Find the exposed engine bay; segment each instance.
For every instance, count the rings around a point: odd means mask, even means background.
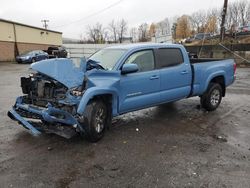
[[[86,83],[88,82],[87,77],[85,74],[86,70],[86,64],[83,60],[78,63],[68,59],[58,59],[52,60],[41,61],[31,64],[31,69],[32,73],[28,76],[22,77],[20,78],[23,95],[16,98],[16,101],[11,110],[8,111],[8,116],[12,119],[16,121],[31,132],[33,135],[37,136],[43,132],[56,134],[66,138],[70,138],[76,134],[84,134],[85,131],[83,121],[77,110],[87,87]]]
[[[65,99],[68,88],[59,82],[45,75],[38,73],[34,73],[36,74],[30,74],[29,77],[21,77],[21,86],[23,94],[27,94],[24,97],[24,103],[34,105],[40,107],[47,107],[48,104],[50,104],[57,108],[62,109],[72,114],[76,114],[76,110],[75,107],[71,105],[66,105],[58,102],[61,100]]]

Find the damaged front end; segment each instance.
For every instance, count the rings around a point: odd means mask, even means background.
[[[73,64],[72,60],[65,59],[57,60],[49,60],[32,64],[31,68],[37,72],[27,77],[21,77],[21,87],[24,95],[17,98],[16,102],[12,109],[8,112],[8,116],[12,119],[17,121],[27,129],[34,135],[38,135],[42,132],[49,133],[53,133],[62,136],[66,138],[70,138],[78,133],[84,134],[84,129],[78,120],[77,107],[80,101],[83,90],[84,82],[84,71],[81,66],[77,66]],[[64,71],[68,72],[66,75]]]

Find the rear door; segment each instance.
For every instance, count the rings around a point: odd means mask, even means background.
[[[135,73],[130,73],[125,75],[121,75],[120,88],[120,94],[121,92],[119,103],[119,112],[122,113],[139,109],[151,106],[160,102],[160,96],[159,92],[160,86],[160,77],[159,70],[155,70],[155,61],[154,54],[153,50],[141,50],[143,51],[138,51],[129,56],[125,62],[126,63],[134,63],[138,65],[139,71]]]
[[[168,102],[173,101],[187,97],[189,95],[191,88],[191,84],[192,76],[191,67],[189,63],[190,62],[184,62],[184,58],[182,54],[182,51],[178,48],[162,48],[160,49],[156,49],[155,52],[156,57],[157,67],[160,71],[160,90],[161,102]]]

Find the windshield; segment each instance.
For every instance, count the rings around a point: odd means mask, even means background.
[[[90,60],[97,62],[105,69],[107,70],[111,70],[113,69],[115,65],[122,56],[126,51],[125,49],[103,49],[99,51],[92,55],[89,59]]]
[[[20,54],[21,55],[32,55],[33,53],[33,51],[26,51]]]

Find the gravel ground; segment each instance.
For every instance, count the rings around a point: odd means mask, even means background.
[[[92,144],[77,136],[68,140],[55,135],[43,135],[35,138],[27,132],[24,128],[8,118],[6,114],[15,100],[16,96],[21,95],[19,76],[27,74],[28,65],[22,65],[11,63],[0,63],[0,155],[0,187],[112,187],[231,187],[250,187],[250,81],[250,68],[237,69],[237,80],[234,85],[228,88],[227,94],[220,106],[215,112],[207,112],[199,108],[199,97],[184,100],[127,114],[114,119],[111,128],[100,142]]]

